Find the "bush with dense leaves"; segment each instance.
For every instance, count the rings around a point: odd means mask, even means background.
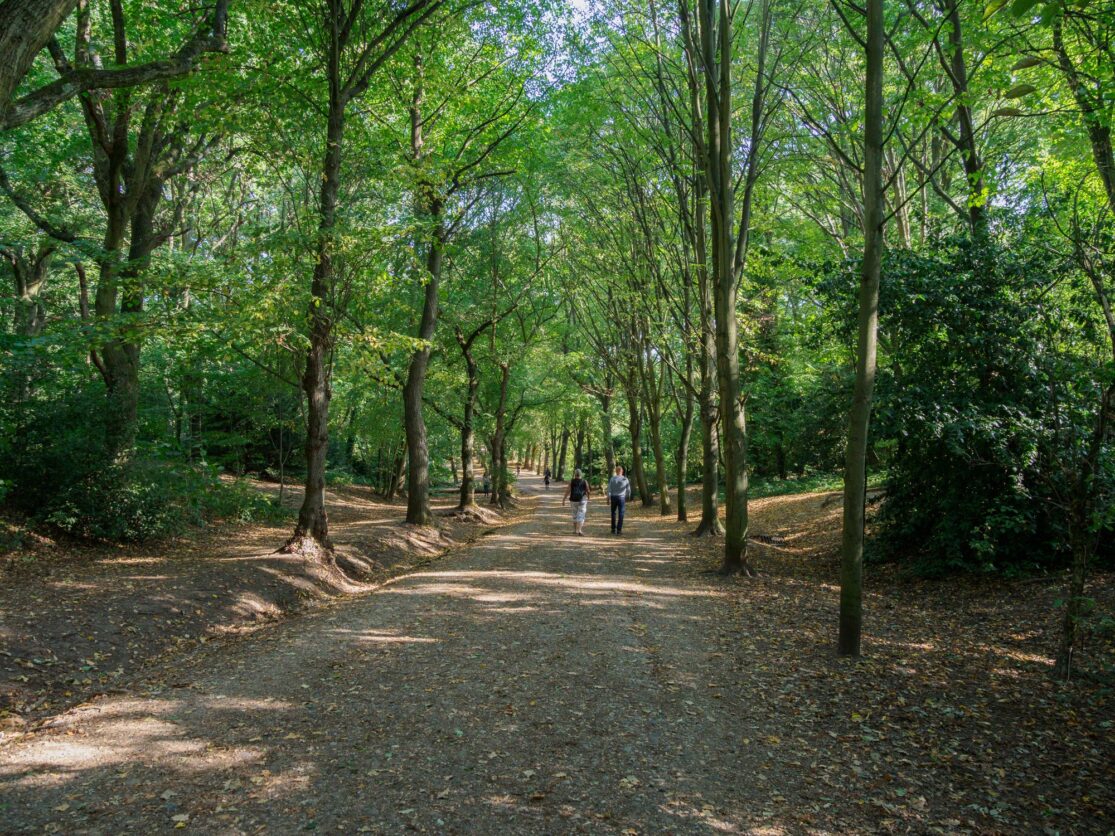
[[[15,430],[5,440],[0,458],[0,481],[5,505],[36,522],[78,538],[99,541],[132,543],[167,537],[208,521],[273,519],[283,514],[267,497],[239,480],[222,479],[216,466],[185,462],[176,450],[163,446],[144,446],[125,462],[116,462],[104,452],[103,395],[93,386],[71,392],[68,398],[26,403],[10,421]]]
[[[1072,284],[1047,258],[1026,255],[992,243],[954,240],[942,243],[932,256],[897,250],[888,254],[882,295],[880,342],[885,353],[877,391],[876,438],[895,440],[888,464],[887,496],[879,515],[874,557],[905,560],[917,573],[933,575],[957,570],[1012,573],[1056,566],[1067,558],[1066,520],[1058,505],[1073,455],[1062,442],[1063,436],[1086,437],[1094,392],[1088,385],[1088,369],[1078,368],[1070,379],[1062,374],[1069,357],[1079,363],[1090,355],[1086,335],[1074,344],[1072,331],[1060,322],[1058,340],[1050,340],[1053,330],[1042,315],[1043,300]],[[1061,297],[1059,312],[1072,302]],[[1100,478],[1110,479],[1110,468]]]
[[[214,469],[204,466],[165,463],[153,461],[137,461],[107,467],[67,486],[44,510],[40,517],[45,523],[70,535],[86,540],[131,543],[159,539],[178,534],[190,526],[216,520],[244,521],[281,518],[285,515],[266,497],[242,482],[222,480]]]

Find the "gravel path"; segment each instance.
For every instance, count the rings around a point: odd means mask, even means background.
[[[741,695],[725,687],[722,623],[728,603],[715,581],[678,562],[656,520],[632,520],[621,540],[609,536],[603,502],[593,503],[586,537],[574,537],[557,489],[543,494],[534,517],[366,596],[202,655],[168,673],[164,687],[102,699],[62,716],[44,731],[0,751],[0,830],[7,832],[149,832],[179,828],[203,832],[395,832],[502,833],[605,832],[636,833],[742,831],[765,815],[740,787],[760,767],[762,753],[740,734],[750,712]]]

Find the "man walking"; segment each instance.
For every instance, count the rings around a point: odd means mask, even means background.
[[[630,482],[625,475],[624,467],[618,464],[615,468],[615,474],[609,479],[608,490],[611,512],[611,533],[618,535],[622,533],[626,501],[632,497]]]

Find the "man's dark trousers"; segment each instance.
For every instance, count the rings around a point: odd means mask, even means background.
[[[621,533],[624,519],[626,496],[610,496],[611,518],[611,527],[613,532]]]

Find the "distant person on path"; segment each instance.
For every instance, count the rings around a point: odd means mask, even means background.
[[[623,465],[616,465],[614,474],[609,480],[607,490],[609,496],[611,515],[611,533],[617,535],[622,533],[626,501],[631,498],[632,493],[630,482],[625,475]]]
[[[548,489],[550,484],[551,478],[551,471],[549,467],[546,467],[544,473],[544,481],[546,489]]]
[[[581,469],[576,469],[573,478],[568,485],[562,500],[563,505],[568,499],[572,508],[574,533],[579,536],[584,536],[583,528],[587,512],[588,501],[590,494],[590,487],[587,481],[583,478]]]

